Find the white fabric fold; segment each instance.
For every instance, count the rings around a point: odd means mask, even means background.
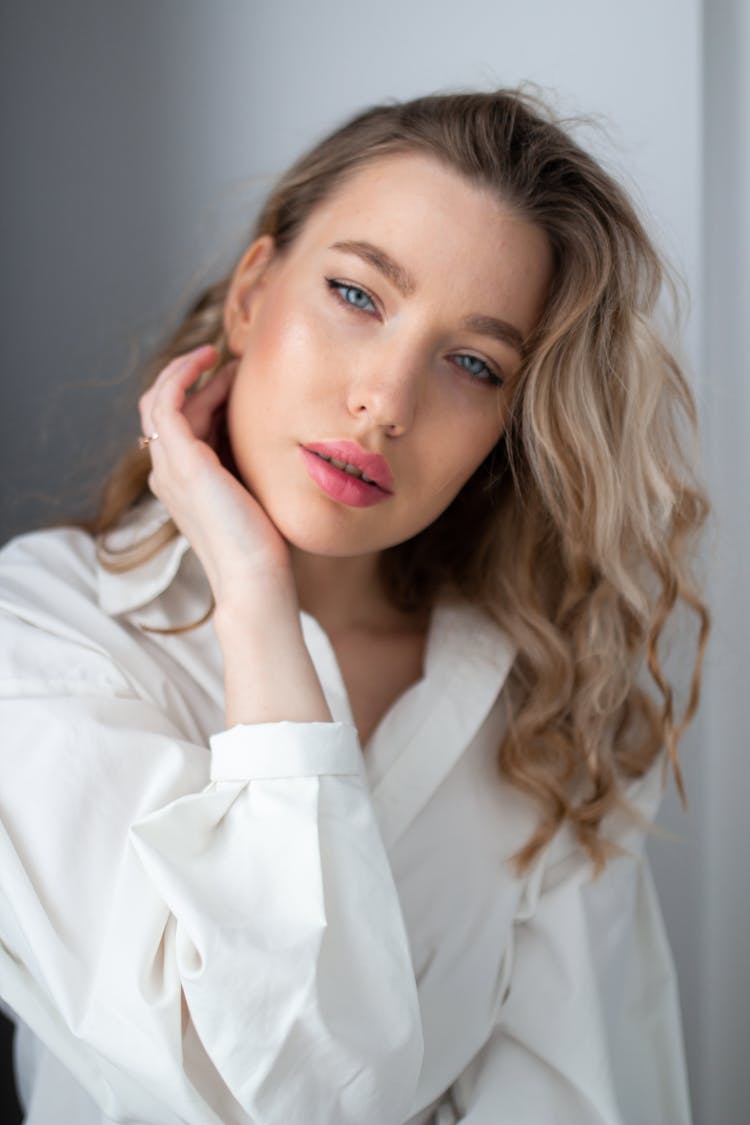
[[[178,1124],[432,1125],[463,1120],[474,1125],[583,1125],[690,1120],[673,965],[643,848],[643,833],[618,814],[605,827],[629,851],[597,880],[568,832],[560,832],[528,875],[517,879],[508,862],[536,827],[536,806],[499,776],[495,759],[505,728],[504,685],[515,651],[501,629],[470,607],[440,605],[433,614],[423,678],[395,703],[361,753],[335,651],[317,622],[302,615],[304,635],[334,717],[333,723],[246,724],[224,731],[222,658],[210,621],[184,633],[162,636],[141,626],[199,620],[207,586],[193,552],[177,538],[141,569],[105,575],[88,536],[70,529],[24,536],[0,555],[0,993],[20,1022],[28,1125],[49,1125],[49,1106],[74,1106],[76,1125],[107,1125],[112,1120]],[[653,818],[661,792],[659,763],[630,792],[646,820]],[[155,501],[138,514],[115,547],[123,549],[164,517]]]

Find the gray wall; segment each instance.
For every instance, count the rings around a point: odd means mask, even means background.
[[[0,144],[3,155],[2,190],[2,410],[0,414],[0,535],[76,511],[109,462],[138,433],[130,374],[137,356],[175,320],[200,278],[215,270],[227,222],[245,220],[240,178],[256,172],[251,149],[244,147],[234,162],[225,158],[229,146],[214,143],[222,125],[216,119],[229,47],[216,35],[210,52],[203,51],[201,24],[215,24],[214,5],[194,6],[177,2],[9,2],[0,9]],[[236,31],[230,19],[224,32],[228,43]]]
[[[0,9],[0,141],[2,145],[2,337],[4,344],[0,430],[0,537],[77,508],[92,480],[97,484],[109,459],[138,433],[128,378],[135,357],[173,322],[200,281],[214,276],[243,240],[254,204],[276,173],[320,132],[366,102],[449,87],[511,83],[528,77],[556,91],[562,108],[602,114],[614,141],[592,136],[648,203],[666,243],[690,279],[695,277],[699,244],[695,213],[698,189],[697,0],[634,3],[514,4],[479,0],[348,5],[331,0],[267,3],[182,0],[36,0],[6,0]],[[671,81],[661,81],[667,42]]]
[[[705,758],[710,764],[705,791],[697,795],[703,806],[705,846],[702,855],[702,953],[704,1004],[701,1047],[705,1058],[704,1104],[711,1108],[705,1122],[750,1122],[750,1074],[747,1067],[750,1038],[750,823],[747,798],[750,791],[750,746],[748,704],[750,613],[750,506],[750,364],[748,342],[750,299],[750,5],[747,0],[707,0],[705,7],[704,62],[705,188],[703,285],[697,296],[703,319],[703,365],[706,383],[704,418],[709,478],[718,529],[711,562],[714,639],[707,667],[703,721]]]
[[[694,0],[526,0],[423,0],[347,5],[337,0],[256,3],[233,0],[5,1],[0,12],[0,140],[2,144],[2,409],[0,413],[0,500],[2,536],[79,509],[111,458],[138,434],[131,371],[137,358],[178,316],[192,293],[226,267],[241,247],[256,202],[275,174],[321,131],[370,101],[450,88],[534,81],[554,92],[563,111],[599,114],[609,137],[588,126],[581,135],[627,182],[651,216],[651,225],[694,296],[684,333],[686,356],[708,433],[711,481],[722,493],[719,510],[736,511],[734,466],[747,465],[740,432],[750,419],[747,389],[735,398],[732,382],[745,362],[739,333],[748,272],[732,281],[724,262],[737,260],[736,241],[748,236],[738,217],[744,203],[725,186],[747,172],[747,88],[732,79],[750,70],[745,0],[706,1]],[[750,852],[744,808],[748,787],[739,673],[748,623],[746,596],[738,609],[741,574],[739,565],[715,572],[718,630],[708,674],[704,711],[683,745],[691,810],[682,815],[672,795],[660,819],[679,839],[650,847],[680,977],[696,1125],[731,1125],[747,1119],[746,1066],[737,1045],[750,1039],[750,975],[747,970],[748,898],[742,860]],[[720,561],[732,558],[731,534],[717,550]],[[729,112],[735,128],[728,133],[713,124]],[[712,307],[704,298],[708,275],[718,296]],[[723,232],[721,248],[706,234],[709,224]],[[716,745],[723,749],[724,773],[717,772]],[[710,160],[704,164],[704,110]]]

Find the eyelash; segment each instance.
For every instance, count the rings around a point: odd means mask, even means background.
[[[332,278],[325,278],[326,282],[334,297],[347,307],[359,311],[367,312],[378,311],[375,302],[369,293],[360,286],[355,285]],[[369,300],[373,309],[365,309],[349,300],[343,295],[346,291],[361,294]]]
[[[326,283],[334,298],[348,309],[369,314],[378,310],[374,300],[368,292],[360,286],[351,284],[332,278],[325,278]],[[467,373],[477,383],[495,387],[501,387],[504,381],[490,366],[486,361],[477,356],[467,353],[462,353],[451,358],[455,360],[466,360],[481,363],[486,373],[484,376],[468,371],[464,364],[455,364]],[[347,299],[343,294],[347,291],[363,295],[370,303],[373,308],[365,308]]]

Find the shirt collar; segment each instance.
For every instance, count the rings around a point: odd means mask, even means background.
[[[388,848],[392,846],[434,794],[479,732],[499,697],[517,653],[517,644],[485,611],[468,604],[438,604],[433,614],[425,658],[424,677],[399,699],[376,731],[369,749],[369,777],[382,834]]]
[[[438,603],[433,611],[426,646],[423,678],[409,688],[391,707],[364,748],[366,772],[384,842],[390,848],[422,810],[477,735],[499,697],[517,653],[517,645],[489,614],[467,603]],[[345,685],[331,642],[314,617],[302,614],[303,631],[335,721],[353,722]]]
[[[169,513],[156,498],[150,497],[137,505],[117,528],[105,535],[98,543],[96,571],[99,604],[108,615],[115,616],[129,613],[146,605],[155,599],[170,586],[190,545],[183,535],[178,535],[148,559],[126,570],[118,571],[109,569],[107,564],[116,565],[121,562],[124,554],[146,540],[169,522]]]
[[[515,658],[517,645],[487,613],[469,604],[439,603],[433,613],[427,640],[424,677],[404,693],[386,715],[366,747],[367,772],[385,841],[390,847],[427,802],[478,733],[499,695]],[[106,570],[106,562],[121,560],[121,555],[166,525],[170,515],[159,501],[151,497],[137,506],[126,521],[100,543],[97,570],[99,601],[103,610],[111,615],[127,614],[152,602],[169,588],[191,547],[180,534],[142,564],[121,572]],[[303,631],[335,720],[353,723],[346,689],[336,657],[327,635],[312,616],[301,614]]]

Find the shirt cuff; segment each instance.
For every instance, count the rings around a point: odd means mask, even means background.
[[[356,730],[349,724],[337,722],[322,722],[300,723],[283,721],[273,723],[241,724],[211,737],[211,781],[229,781],[314,776],[329,774],[362,776],[363,768]]]

